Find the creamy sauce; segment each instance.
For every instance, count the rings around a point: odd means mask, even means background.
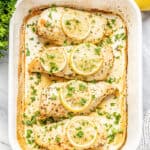
[[[104,18],[108,18],[109,23],[107,25],[114,33],[107,37],[102,40],[101,44],[107,44],[111,45],[113,49],[114,58],[114,64],[111,72],[107,79],[107,82],[118,87],[120,95],[116,97],[111,96],[104,100],[95,111],[90,114],[92,116],[99,116],[99,120],[107,131],[107,143],[110,150],[116,149],[118,146],[122,145],[122,140],[125,136],[126,132],[126,129],[123,124],[126,124],[126,117],[122,110],[126,109],[126,62],[126,57],[127,37],[126,28],[124,23],[120,17],[116,15],[110,14],[100,13]],[[34,16],[28,20],[25,29],[25,49],[26,53],[25,62],[25,110],[23,120],[25,128],[24,131],[24,137],[26,141],[28,149],[40,149],[40,146],[34,143],[33,126],[35,124],[39,124],[37,119],[39,111],[39,105],[40,93],[41,89],[48,86],[52,83],[57,82],[63,80],[52,78],[48,75],[37,73],[28,74],[28,65],[35,56],[36,56],[43,46],[43,43],[39,39],[36,33],[35,34],[35,29],[34,25],[38,21],[39,16]]]

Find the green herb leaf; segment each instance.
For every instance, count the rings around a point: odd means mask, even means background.
[[[0,3],[0,58],[4,57],[5,56],[5,52],[8,48],[8,43],[9,27],[9,21],[15,9],[15,6],[16,0],[1,0]]]
[[[26,52],[26,56],[30,56],[30,51],[27,47]]]
[[[60,143],[61,138],[58,136],[56,136],[55,141],[58,143]]]
[[[88,87],[83,84],[81,82],[79,85],[79,90],[82,91],[86,90],[87,88]]]
[[[98,55],[100,55],[101,49],[101,47],[97,47],[96,49],[95,47],[95,53]]]
[[[64,23],[67,25],[71,25],[70,21],[68,20]]]
[[[81,130],[79,131],[78,131],[76,135],[78,138],[82,138],[84,136],[84,132]]]
[[[28,129],[26,133],[26,138],[30,138],[32,133],[32,130]]]
[[[86,104],[87,100],[88,99],[82,98],[81,98],[80,102],[79,102],[81,106],[84,106]]]
[[[114,78],[111,77],[105,81],[111,84],[116,81],[116,78]]]

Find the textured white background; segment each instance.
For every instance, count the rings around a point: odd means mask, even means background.
[[[0,150],[11,150],[8,139],[8,56],[1,60],[0,61]],[[146,12],[142,14],[143,20],[143,108],[144,114],[149,108],[150,110],[150,12]],[[142,150],[150,150],[150,146],[149,148],[139,149]],[[150,126],[150,123],[149,124]],[[150,144],[150,141],[149,142]]]

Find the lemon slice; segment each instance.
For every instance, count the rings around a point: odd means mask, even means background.
[[[90,148],[95,141],[97,137],[97,129],[95,125],[89,118],[90,117],[82,116],[77,116],[79,117],[74,117],[68,124],[66,128],[67,133],[67,137],[69,141],[75,148],[79,148],[84,149]]]
[[[81,44],[75,48],[73,52],[72,51],[71,60],[71,66],[74,71],[78,74],[82,75],[87,76],[91,75],[95,73],[99,70],[102,65],[103,60],[102,57],[101,53],[100,52],[100,48],[92,44],[86,43],[88,44]]]
[[[50,50],[43,53],[39,60],[40,60],[41,64],[45,71],[46,71],[51,74],[56,73],[62,71],[65,67],[67,62],[66,61],[66,55],[62,50],[58,49],[53,49],[55,50]]]
[[[60,91],[60,96],[61,102],[65,108],[72,112],[81,112],[83,111],[90,105],[91,101],[91,94],[88,86],[87,83],[80,81],[72,80],[70,81],[63,86]]]
[[[89,35],[90,31],[90,26],[88,18],[86,15],[79,11],[69,11],[71,12],[64,13],[61,20],[62,26],[62,28],[65,34],[69,37],[75,40],[82,40],[84,39]]]
[[[135,0],[138,5],[139,6],[141,10],[147,11],[150,10],[150,1],[148,0]]]

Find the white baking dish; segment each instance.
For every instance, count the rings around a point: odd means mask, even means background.
[[[20,148],[16,136],[16,118],[17,100],[18,78],[18,72],[19,46],[19,36],[20,28],[24,18],[27,14],[30,9],[37,6],[48,4],[64,5],[73,6],[80,8],[95,8],[101,10],[110,11],[115,12],[121,15],[126,22],[128,30],[128,73],[127,77],[128,81],[128,119],[127,138],[126,142],[122,150],[135,150],[139,143],[141,135],[142,125],[142,58],[141,43],[142,39],[141,34],[141,15],[139,10],[135,4],[132,0],[73,0],[22,0],[17,3],[15,12],[11,20],[10,25],[10,37],[9,42],[10,40],[9,51],[9,138],[11,146],[15,150],[19,150]]]

